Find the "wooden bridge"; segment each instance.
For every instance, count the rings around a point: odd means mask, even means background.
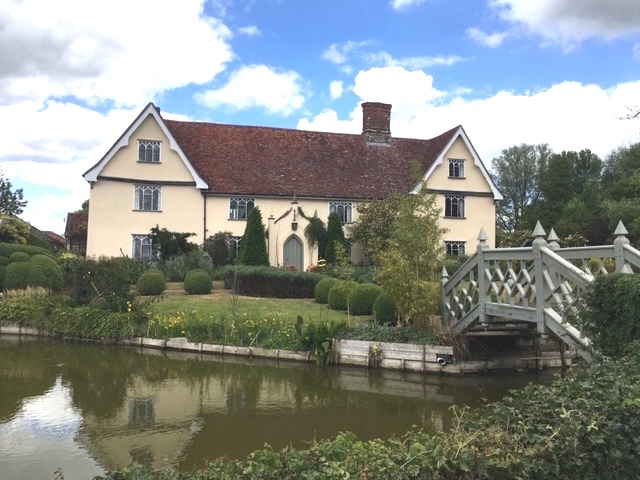
[[[588,361],[592,360],[590,341],[581,330],[572,324],[578,316],[582,293],[594,280],[595,275],[613,272],[633,273],[633,267],[640,267],[640,252],[630,245],[624,225],[620,222],[615,231],[613,245],[565,248],[559,248],[556,235],[552,228],[547,240],[545,231],[539,223],[534,227],[532,247],[510,248],[489,248],[484,230],[479,233],[477,252],[452,276],[443,268],[441,283],[443,326],[451,328],[455,332],[467,332],[478,327],[487,332],[500,326],[503,332],[523,324],[535,324],[537,332],[546,339],[552,332]]]

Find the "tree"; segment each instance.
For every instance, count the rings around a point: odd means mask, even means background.
[[[327,239],[327,230],[323,221],[315,213],[313,217],[306,217],[309,223],[307,225],[304,230],[304,234],[311,251],[317,244],[318,248],[318,258],[324,258]]]
[[[0,242],[4,243],[23,244],[27,244],[30,236],[30,225],[20,219],[13,217],[5,217],[0,215]]]
[[[164,261],[171,257],[183,254],[187,254],[192,251],[197,249],[198,246],[187,241],[188,238],[195,235],[194,233],[184,233],[172,232],[165,228],[161,228],[157,225],[151,229],[150,234],[152,245],[157,248],[159,258]]]
[[[238,262],[244,265],[269,266],[269,261],[265,239],[265,226],[264,226],[261,213],[258,207],[254,207],[250,212],[248,216],[245,231],[242,238]]]
[[[398,197],[398,208],[397,215],[392,225],[392,234],[385,249],[377,254],[381,265],[381,271],[375,278],[397,311],[399,322],[412,323],[417,326],[437,312],[439,303],[435,267],[437,261],[442,254],[442,235],[447,231],[438,224],[441,210],[437,208],[436,198],[423,184],[416,193]]]
[[[367,203],[361,204],[357,207],[358,213],[358,219],[354,224],[352,230],[352,240],[360,243],[363,255],[369,259],[372,263],[379,265],[380,261],[380,254],[386,251],[393,236],[393,229],[398,213],[400,204],[402,200],[402,195],[392,195],[383,199],[374,200]]]
[[[335,212],[332,212],[328,218],[327,235],[326,239],[325,258],[327,264],[336,264],[336,241],[346,252],[347,244],[342,225],[339,215]]]
[[[22,213],[28,202],[23,199],[23,189],[18,189],[12,192],[12,185],[10,181],[4,177],[4,175],[0,169],[0,213],[9,216],[18,216]]]
[[[230,245],[233,237],[232,231],[220,231],[205,240],[203,247],[210,257],[214,266],[220,266],[229,264],[232,260],[232,254]]]
[[[523,216],[527,207],[538,201],[540,197],[539,182],[539,174],[541,166],[545,165],[552,152],[547,144],[532,145],[523,144],[502,150],[501,155],[492,160],[493,177],[496,185],[503,195],[504,199],[496,203],[496,220],[497,226],[500,230],[511,231],[515,229],[529,229],[529,225],[523,225]]]

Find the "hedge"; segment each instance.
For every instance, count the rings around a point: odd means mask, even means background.
[[[314,297],[316,302],[322,304],[328,304],[328,294],[331,289],[338,281],[338,279],[331,277],[326,277],[319,281],[316,285],[314,291]]]
[[[166,279],[164,274],[160,270],[154,269],[148,269],[138,279],[136,283],[136,289],[139,294],[144,296],[149,295],[160,295],[166,289]]]
[[[315,285],[326,276],[322,274],[288,270],[262,266],[244,266],[240,265],[221,268],[217,275],[223,275],[226,288],[234,290],[239,295],[258,297],[281,298],[314,298]]]
[[[349,309],[351,314],[356,315],[371,315],[373,312],[373,306],[375,301],[382,291],[382,287],[372,283],[358,283],[358,284],[351,293],[349,297]]]

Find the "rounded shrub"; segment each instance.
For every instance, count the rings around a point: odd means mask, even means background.
[[[17,251],[10,254],[9,259],[10,263],[17,262],[24,262],[28,261],[30,257],[28,253],[19,251]]]
[[[9,264],[10,263],[10,259],[8,257],[4,256],[0,256],[0,266],[5,266]]]
[[[37,286],[56,291],[62,289],[64,278],[64,273],[61,266],[52,258],[48,256],[40,254],[36,254],[29,258],[27,265],[27,285],[35,287]]]
[[[351,293],[349,297],[349,309],[351,314],[356,315],[371,315],[373,311],[373,306],[375,301],[382,291],[382,287],[372,283],[359,283]]]
[[[314,297],[316,302],[322,304],[328,304],[328,294],[331,289],[338,281],[336,278],[330,277],[326,277],[319,281],[316,285],[314,289]]]
[[[354,281],[345,281],[339,280],[329,291],[327,299],[329,307],[334,310],[340,310],[344,311],[347,310],[347,301],[349,296],[355,289],[358,284]]]
[[[373,305],[373,320],[375,324],[382,325],[389,323],[395,324],[397,317],[395,308],[387,296],[382,292],[377,297]]]
[[[3,285],[4,289],[9,290],[16,290],[25,289],[28,284],[28,266],[26,262],[18,261],[20,262],[13,262],[6,266],[6,267]]]
[[[188,272],[184,280],[184,289],[186,293],[190,295],[199,294],[207,294],[211,292],[213,285],[211,278],[207,272],[201,269],[196,269]]]
[[[160,295],[166,289],[166,277],[159,269],[150,269],[141,274],[136,283],[136,289],[139,294],[144,296],[149,295]]]

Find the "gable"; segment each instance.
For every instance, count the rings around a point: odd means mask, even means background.
[[[83,175],[86,181],[94,182],[101,178],[125,179],[130,180],[141,179],[151,181],[163,181],[169,180],[181,182],[193,182],[197,188],[207,188],[206,184],[188,160],[167,128],[165,123],[155,106],[150,103],[109,150],[103,158]],[[138,140],[160,141],[160,162],[154,164],[138,162]]]
[[[486,168],[468,138],[463,128],[459,127],[458,132],[453,136],[423,177],[430,189],[439,191],[454,190],[472,192],[491,195],[494,200],[502,200],[502,196]],[[464,178],[453,178],[449,176],[449,160],[460,160],[464,167]]]

